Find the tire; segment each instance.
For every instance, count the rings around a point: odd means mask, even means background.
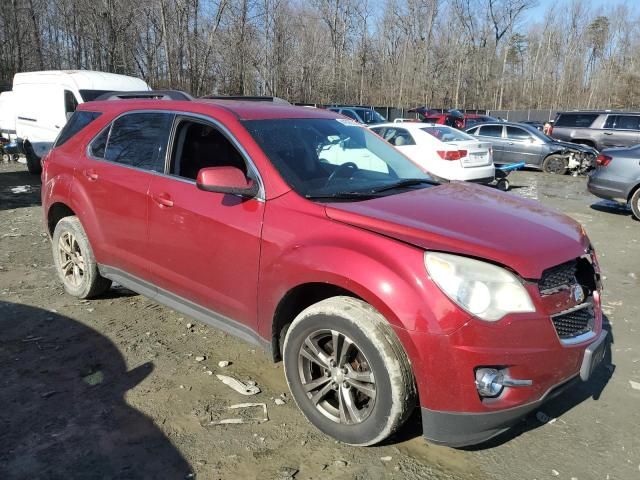
[[[542,170],[546,173],[551,173],[555,174],[562,175],[566,174],[568,166],[567,165],[567,160],[560,155],[552,154],[545,158],[542,164]]]
[[[496,186],[497,189],[505,192],[509,190],[510,186],[510,182],[505,178],[504,178],[497,181]]]
[[[638,188],[631,197],[629,203],[629,205],[632,211],[634,217],[638,220],[640,220],[640,188]]]
[[[417,397],[414,378],[408,358],[400,342],[386,319],[367,303],[351,297],[339,296],[321,301],[305,309],[293,321],[286,334],[283,357],[286,379],[293,397],[301,411],[309,421],[326,434],[344,443],[359,446],[369,446],[380,442],[398,430],[413,411]],[[337,338],[338,354],[334,354],[334,337]],[[311,400],[316,395],[318,402]],[[339,359],[336,364],[334,355]]]
[[[63,217],[55,227],[52,243],[54,261],[57,273],[64,286],[66,292],[71,295],[82,299],[91,298],[107,291],[111,285],[111,280],[105,278],[100,275],[94,255],[85,232],[77,216]]]
[[[24,142],[24,148],[27,166],[28,172],[34,175],[38,175],[41,174],[42,170],[40,159],[35,153],[30,143]]]

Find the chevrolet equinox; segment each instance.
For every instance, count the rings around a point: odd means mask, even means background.
[[[374,445],[398,430],[418,405],[425,438],[454,447],[480,443],[504,431],[536,407],[578,380],[586,380],[604,355],[606,331],[602,329],[599,268],[596,255],[581,225],[534,202],[481,186],[456,182],[440,184],[374,133],[335,112],[263,102],[120,97],[80,105],[43,162],[42,203],[57,273],[67,293],[82,299],[104,294],[113,281],[199,320],[266,348],[276,361],[282,360],[291,394],[307,419],[323,432],[350,445]]]

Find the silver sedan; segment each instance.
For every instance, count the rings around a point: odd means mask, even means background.
[[[635,218],[640,220],[640,144],[630,148],[615,148],[603,150],[596,161],[596,168],[590,175],[588,179],[588,190],[596,196],[629,204]]]

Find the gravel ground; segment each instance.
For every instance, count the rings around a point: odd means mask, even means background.
[[[486,445],[463,451],[430,445],[420,437],[420,417],[414,416],[400,434],[380,447],[356,448],[342,445],[319,433],[305,421],[288,394],[281,364],[273,364],[263,351],[119,287],[97,300],[82,302],[64,294],[53,269],[49,241],[42,232],[38,179],[27,174],[23,165],[0,165],[0,478],[164,478],[371,479],[386,478],[409,479],[640,479],[640,334],[637,327],[640,266],[640,223],[632,219],[628,210],[599,200],[585,192],[585,178],[556,177],[534,172],[517,172],[512,175],[513,194],[534,198],[573,217],[584,225],[598,251],[605,276],[604,306],[613,338],[611,355],[591,380],[547,404],[508,433]],[[252,397],[241,396],[216,379],[218,372],[257,382],[262,392]],[[269,420],[262,423],[263,407],[229,410],[228,406],[249,401],[266,404]],[[232,417],[244,418],[244,424],[213,425],[209,422]],[[218,366],[219,361],[231,362],[227,367]]]

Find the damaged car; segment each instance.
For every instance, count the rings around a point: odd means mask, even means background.
[[[281,360],[293,399],[307,419],[321,431],[346,444],[366,446],[379,443],[399,430],[419,407],[424,436],[432,442],[458,447],[480,443],[503,432],[545,402],[576,383],[588,380],[605,355],[607,331],[603,327],[600,273],[597,258],[586,232],[578,223],[535,202],[466,182],[438,183],[401,152],[367,128],[333,111],[261,102],[186,98],[177,92],[127,99],[122,95],[80,105],[43,161],[42,186],[43,223],[51,244],[56,273],[67,294],[83,299],[100,296],[115,282],[204,323],[263,347],[276,362]]]
[[[566,142],[559,141],[544,134],[533,126],[524,124],[500,122],[493,122],[475,126],[467,130],[467,133],[488,141],[493,145],[494,164],[503,164],[525,162],[525,166],[542,170],[547,173],[582,175],[593,169],[598,152],[593,147]]]

